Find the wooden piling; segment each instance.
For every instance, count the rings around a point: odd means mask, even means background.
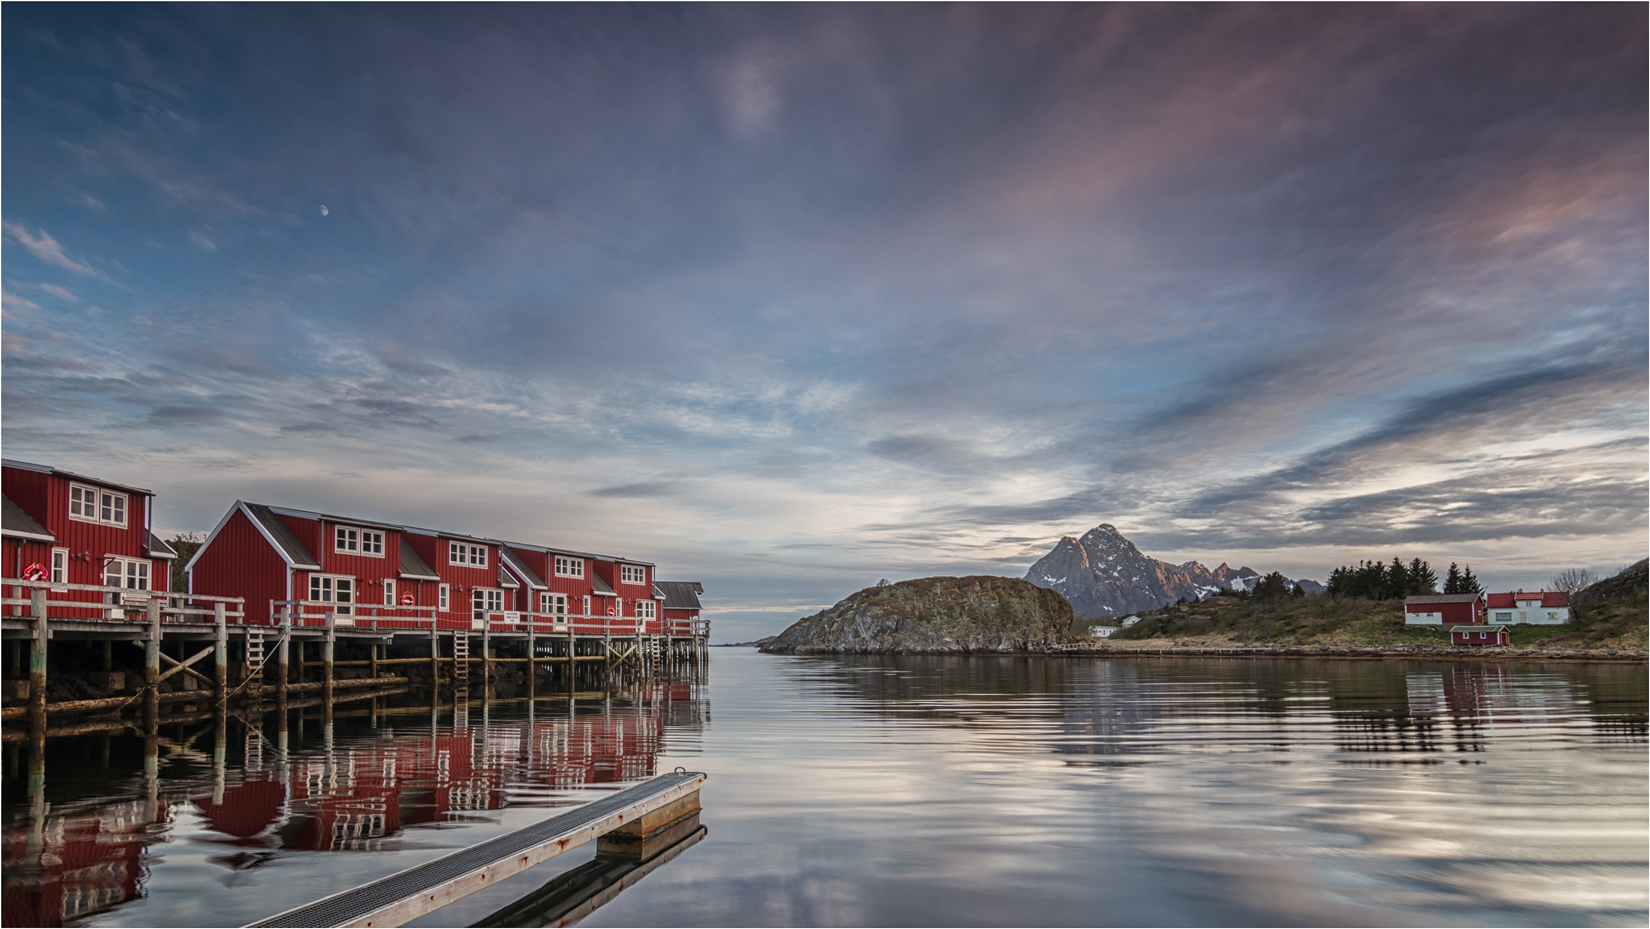
[[[326,700],[330,701],[333,695],[334,675],[334,664],[336,633],[336,611],[329,609],[326,614],[326,627],[323,648],[323,689]]]
[[[215,700],[221,704],[226,701],[229,688],[228,649],[228,637],[225,602],[219,601],[214,603],[215,644],[214,653],[214,670],[213,683]]]
[[[289,647],[291,638],[290,607],[285,607],[283,611],[283,620],[281,630],[281,637],[277,646],[277,693],[280,700],[284,701],[286,696],[289,683]]]
[[[148,636],[145,643],[144,696],[144,712],[146,729],[152,734],[158,725],[159,709],[159,695],[158,686],[161,680],[160,663],[162,634],[160,609],[158,600],[151,600],[149,604],[148,619]]]
[[[436,627],[432,617],[432,624],[430,636],[430,667],[432,688],[439,688],[440,679],[439,670],[439,640]]]
[[[31,737],[37,737],[43,740],[46,727],[47,650],[50,633],[47,616],[47,590],[37,587],[31,593],[31,611],[33,619],[30,659],[29,713]]]

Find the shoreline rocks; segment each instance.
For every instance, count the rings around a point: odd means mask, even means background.
[[[863,589],[824,611],[799,620],[759,649],[764,652],[785,654],[840,653],[972,654],[977,653],[1024,653],[1082,642],[1072,631],[1075,614],[1062,595],[1019,579],[995,576],[921,578]]]

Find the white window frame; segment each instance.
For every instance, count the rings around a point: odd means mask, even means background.
[[[61,547],[53,547],[51,551],[51,558],[48,576],[54,590],[66,590],[70,549]]]
[[[128,527],[129,501],[127,494],[91,485],[70,483],[70,508],[69,515],[71,520],[121,528]]]
[[[393,606],[397,605],[397,582],[393,579],[385,579],[383,582],[384,587],[383,602],[384,606]]]
[[[585,577],[585,566],[584,559],[568,556],[556,555],[554,566],[554,575],[560,577],[581,578]]]
[[[385,532],[346,525],[334,525],[334,551],[338,553],[379,558],[384,558]]]
[[[488,613],[502,613],[504,609],[504,590],[497,588],[476,587],[472,589],[471,603],[472,609],[472,619],[476,621],[483,621]]]
[[[149,590],[153,589],[150,583],[151,565],[147,559],[134,559],[115,556],[110,556],[105,559],[102,578],[103,586],[118,587],[135,590]],[[115,575],[117,583],[109,584],[111,572]]]
[[[624,584],[637,585],[646,585],[646,570],[644,566],[620,564],[620,582]]]
[[[566,594],[550,592],[541,592],[539,598],[539,614],[561,616],[566,616],[568,606]]]
[[[651,600],[637,599],[636,604],[637,618],[647,620],[651,620],[656,618],[656,606],[655,601]]]
[[[475,567],[486,569],[488,565],[487,546],[453,541],[449,541],[449,564],[454,566]]]
[[[451,595],[451,585],[444,583],[439,585],[438,590],[438,609],[444,612],[450,610]]]
[[[591,598],[588,594],[582,597],[582,605],[583,615],[588,617],[590,614]]]
[[[309,594],[308,598],[310,602],[330,604],[333,611],[339,615],[352,615],[354,606],[358,601],[358,584],[353,576],[316,573],[309,574]],[[344,595],[348,599],[339,599],[340,594]]]

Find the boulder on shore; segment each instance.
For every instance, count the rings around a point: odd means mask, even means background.
[[[1071,606],[1058,592],[1038,587],[1022,579],[994,576],[924,578],[867,588],[814,615],[803,618],[760,648],[763,652],[780,653],[1008,653],[1047,648],[1056,644],[1081,640],[1072,631],[1074,616]]]

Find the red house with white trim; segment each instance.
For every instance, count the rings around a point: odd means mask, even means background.
[[[671,634],[685,635],[691,632],[693,620],[698,619],[702,608],[697,595],[703,593],[703,585],[699,582],[673,581],[658,581],[655,585],[663,595],[662,612],[665,631]]]
[[[137,590],[169,591],[171,565],[177,553],[152,533],[153,491],[27,462],[7,459],[0,463],[0,480],[3,484],[0,526],[0,573],[12,578],[46,580],[54,583],[117,586]],[[103,596],[96,591],[55,592],[51,599],[102,602]],[[88,610],[85,617],[102,615]]]
[[[1467,628],[1456,628],[1451,631],[1451,644],[1458,646],[1504,646],[1510,644],[1510,636],[1506,626],[1495,626],[1491,627]]]
[[[1491,621],[1502,623],[1552,625],[1569,623],[1571,616],[1569,595],[1561,591],[1548,591],[1529,592],[1518,591],[1506,593],[1491,593],[1487,598]]]
[[[1407,597],[1405,601],[1405,625],[1448,625],[1467,624],[1478,625],[1486,622],[1483,596],[1479,594],[1444,594],[1440,595],[1418,595]]]

